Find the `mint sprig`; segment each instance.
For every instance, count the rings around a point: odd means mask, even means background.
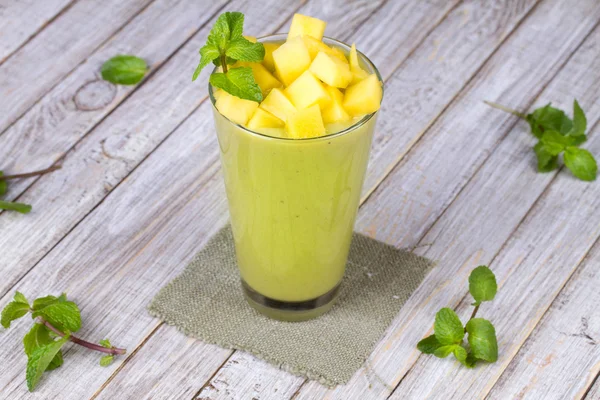
[[[555,170],[559,167],[559,156],[563,153],[563,160],[566,167],[572,172],[574,176],[584,181],[592,181],[596,179],[598,169],[596,160],[590,152],[578,147],[587,140],[586,130],[587,126],[587,119],[577,100],[574,100],[573,109],[573,119],[569,118],[565,112],[548,104],[535,110],[529,114],[525,114],[498,104],[486,101],[486,104],[517,116],[527,121],[534,136],[540,140],[533,148],[537,158],[538,172],[549,172]]]
[[[498,355],[498,348],[495,330],[491,322],[484,319],[475,317],[482,302],[490,301],[495,297],[497,290],[497,284],[493,272],[486,266],[479,266],[472,271],[469,277],[469,290],[474,300],[475,307],[467,324],[464,327],[457,314],[451,308],[443,308],[435,315],[434,334],[422,339],[417,345],[417,349],[426,354],[432,354],[439,358],[445,358],[452,353],[461,364],[472,369],[478,361],[496,362]],[[463,344],[464,334],[468,334],[468,347]]]
[[[262,93],[254,78],[251,68],[245,67],[228,68],[228,65],[234,64],[238,61],[251,62],[259,62],[264,59],[265,51],[264,46],[260,43],[253,43],[243,37],[243,31],[244,15],[239,12],[225,12],[219,16],[208,36],[206,44],[200,50],[200,61],[193,75],[192,80],[196,80],[203,68],[211,63],[222,68],[222,72],[213,72],[209,80],[212,85],[240,98],[258,102],[262,101]]]
[[[57,297],[51,295],[35,299],[31,305],[22,293],[16,292],[13,299],[3,310],[1,314],[1,325],[8,330],[12,322],[30,313],[35,322],[33,326],[23,339],[24,351],[28,358],[26,374],[28,390],[33,391],[41,378],[44,372],[59,368],[63,363],[62,347],[69,341],[92,350],[98,351],[107,354],[100,359],[100,365],[107,366],[111,364],[115,356],[125,354],[127,350],[114,347],[107,338],[97,344],[89,342],[72,335],[81,328],[81,317],[79,309],[75,303],[68,300],[65,293]]]
[[[117,55],[106,61],[101,68],[101,77],[105,80],[115,84],[128,85],[134,85],[140,82],[144,77],[148,69],[146,61],[138,57],[131,55]]]
[[[4,175],[2,170],[0,173],[0,197],[7,193],[8,189],[8,180],[27,178],[45,174],[56,170],[62,167],[58,165],[43,170],[26,173],[10,175]],[[4,201],[0,200],[0,210],[7,210],[19,212],[25,214],[29,213],[32,209],[31,205],[21,203]]]

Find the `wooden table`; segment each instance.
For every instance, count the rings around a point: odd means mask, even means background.
[[[65,366],[46,375],[33,395],[26,392],[25,359],[20,342],[28,323],[20,322],[0,336],[0,399],[362,399],[600,399],[600,269],[600,184],[577,181],[565,168],[546,174],[537,173],[527,123],[483,104],[486,98],[524,111],[551,102],[570,111],[576,97],[587,112],[590,139],[584,146],[600,157],[600,4],[595,0],[426,0],[303,1],[293,0],[43,0],[9,0],[0,2],[0,168],[11,173],[64,164],[59,172],[14,183],[6,198],[34,204],[30,215],[0,213],[0,287],[3,306],[17,289],[32,297],[65,291],[81,306],[83,321],[81,336],[96,340],[107,337],[130,352],[106,369],[98,366],[98,354],[68,345]],[[357,44],[379,67],[386,82],[384,100],[356,229],[393,245],[410,248],[440,262],[402,309],[365,364],[349,383],[332,390],[282,371],[251,356],[193,340],[148,315],[145,307],[160,288],[182,271],[188,261],[228,219],[210,103],[206,101],[207,70],[196,83],[190,82],[200,48],[217,15],[227,9],[246,13],[246,33],[259,36],[287,29],[294,11],[328,20],[327,35]],[[470,313],[467,276],[476,265],[490,264],[501,286],[495,300],[482,306],[480,314],[495,323],[500,347],[498,362],[467,370],[454,361],[420,354],[414,345],[431,331],[435,312],[443,306],[452,307],[464,321]],[[102,62],[119,53],[135,54],[148,60],[151,69],[143,82],[135,87],[115,86],[98,79]]]

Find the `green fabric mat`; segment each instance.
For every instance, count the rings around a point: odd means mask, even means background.
[[[316,380],[329,387],[347,382],[361,366],[403,305],[433,266],[430,260],[385,244],[359,234],[354,235],[346,273],[337,303],[328,313],[316,319],[303,322],[281,322],[264,317],[249,306],[244,299],[236,266],[232,231],[227,225],[213,237],[181,274],[159,292],[148,308],[151,314],[176,327],[186,335],[228,348],[246,351],[294,374]]]

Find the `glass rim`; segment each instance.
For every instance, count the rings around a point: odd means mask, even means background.
[[[230,123],[236,126],[249,134],[261,137],[268,140],[274,140],[296,142],[300,142],[326,140],[347,134],[357,129],[365,124],[379,112],[379,110],[364,116],[357,122],[343,130],[321,136],[308,138],[295,138],[270,136],[266,134],[254,131],[246,127],[231,120],[219,112],[215,105],[216,101],[214,97],[213,88],[209,81],[208,86],[209,96],[213,110],[218,113]],[[379,71],[372,61],[365,55],[361,52],[357,50],[357,54],[360,60],[367,64],[382,84],[382,97],[381,101],[383,101],[384,83]],[[336,44],[348,51],[352,47],[346,43],[323,35],[323,39]],[[261,41],[269,39],[275,39],[283,36],[287,37],[287,33],[277,33],[275,34],[258,37],[256,41]],[[219,68],[214,66],[213,73]]]

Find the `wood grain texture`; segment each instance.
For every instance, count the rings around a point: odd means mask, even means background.
[[[135,18],[109,42],[104,45],[48,93],[0,137],[0,160],[5,171],[39,170],[53,164],[62,158],[104,118],[135,90],[141,87],[142,83],[136,86],[113,85],[100,79],[99,72],[103,62],[116,54],[135,54],[143,56],[150,66],[150,73],[154,73],[176,50],[210,19],[227,1],[214,2],[209,0],[197,1],[192,8],[188,0],[157,0]],[[1,269],[27,271],[91,209],[96,203],[86,208],[78,194],[62,203],[67,208],[58,208],[34,222],[44,239],[32,241],[26,232],[32,229],[31,221],[24,219],[9,220],[0,216],[0,229],[8,234],[0,237],[0,248],[5,249]],[[5,198],[12,201],[35,182],[37,178],[13,181]],[[124,137],[131,135],[126,126],[137,117],[145,120],[148,116],[139,114],[139,108],[127,108],[129,115],[122,114],[122,126],[114,125]],[[153,95],[160,96],[165,102],[177,95],[176,88],[169,92],[163,88],[168,85],[163,81],[164,86]],[[181,81],[189,85],[189,71],[179,66]],[[56,191],[65,191],[64,182],[60,186],[48,190],[47,195],[56,196]],[[112,138],[101,137],[102,148],[106,153]],[[210,27],[206,26],[196,35],[205,37]],[[153,113],[156,119],[166,119],[164,113]],[[33,200],[34,212],[38,213],[38,200]],[[77,187],[86,191],[80,182],[71,181]],[[173,127],[181,120],[168,120]],[[153,27],[161,25],[169,28],[158,30]],[[99,183],[93,179],[88,183]]]
[[[594,382],[590,389],[585,395],[585,400],[595,400],[600,398],[600,374],[598,375],[597,375]]]
[[[153,0],[134,0],[128,1],[106,0],[100,5],[96,0],[80,0],[74,4],[42,31],[14,54],[0,66],[0,134],[14,122],[44,94],[57,83],[100,45],[138,13]]]
[[[507,367],[498,381],[489,394],[488,398],[493,399],[517,398],[522,399],[581,399],[600,372],[600,318],[598,318],[598,304],[600,304],[600,270],[597,265],[600,258],[600,244],[596,244],[561,292],[538,325]],[[546,274],[545,267],[539,274]]]
[[[69,236],[79,244],[65,239],[39,263],[29,276],[18,285],[35,297],[42,286],[48,292],[64,290],[73,296],[81,307],[85,325],[81,332],[82,337],[107,337],[132,351],[157,327],[158,321],[148,315],[144,308],[160,286],[150,282],[164,283],[181,271],[187,262],[199,249],[197,244],[214,233],[217,225],[223,225],[225,217],[221,212],[215,224],[203,227],[196,224],[189,227],[194,231],[180,236],[185,227],[166,228],[167,216],[179,215],[178,223],[192,222],[187,213],[200,216],[200,210],[192,211],[189,207],[181,214],[185,205],[199,194],[199,189],[209,180],[214,179],[216,160],[209,157],[214,151],[215,140],[205,143],[203,136],[213,137],[213,121],[207,117],[210,107],[203,113],[189,119],[182,131],[186,134],[164,142],[150,159],[155,162],[145,164],[151,169],[137,168],[140,172],[144,171],[149,181],[131,176],[122,183],[124,196],[108,196],[103,203],[110,216],[93,213],[88,216],[93,223],[80,225]],[[38,390],[48,399],[62,392],[62,381],[73,381],[70,397],[74,399],[88,398],[93,395],[118,367],[119,362],[109,368],[96,371],[92,375],[82,368],[62,368]],[[264,9],[255,8],[251,1],[236,1],[229,6],[246,13],[248,30],[259,35],[268,33],[283,23],[300,3],[277,0]],[[0,388],[2,393],[11,393],[11,398],[28,397],[24,382],[25,358],[11,353],[8,357],[16,363],[0,371]],[[81,173],[95,171],[95,156],[104,159],[99,142],[90,142],[87,148],[84,144],[73,152],[81,151],[86,155]],[[97,364],[97,355],[81,349],[70,349],[67,357],[71,357],[72,366]],[[179,70],[182,65],[195,65],[199,46],[197,42],[175,66]],[[8,331],[0,339],[4,343],[18,343],[19,328]],[[202,212],[212,213],[211,206],[220,206],[220,200],[213,199]],[[158,239],[159,234],[177,234],[178,238]],[[166,69],[164,79],[175,76],[172,70]],[[117,166],[123,167],[122,161],[111,158]],[[152,255],[143,252],[143,248],[152,249]],[[186,75],[185,85],[189,86],[189,71]],[[108,326],[119,327],[118,331],[109,330]],[[166,249],[175,250],[174,254],[168,255]],[[105,129],[112,131],[115,127],[110,125]],[[107,240],[103,245],[95,239]],[[7,355],[12,346],[5,347]],[[66,160],[77,160],[77,155]],[[215,369],[208,365],[211,374]]]
[[[2,0],[0,3],[0,64],[16,50],[40,30],[44,28],[47,23],[75,0],[46,0],[42,1],[28,0],[14,1],[16,0]]]
[[[414,345],[431,329],[432,319],[439,307],[456,305],[463,295],[444,289],[448,287],[464,287],[468,274],[472,268],[487,261],[501,246],[517,224],[536,198],[522,205],[519,191],[509,192],[518,198],[501,206],[488,206],[490,194],[506,192],[495,187],[486,191],[480,181],[474,192],[481,191],[479,204],[463,204],[451,213],[446,212],[436,226],[452,225],[440,234],[432,234],[422,238],[482,164],[498,142],[514,124],[515,120],[484,105],[481,100],[492,98],[510,106],[525,107],[533,101],[540,88],[550,81],[561,65],[595,25],[600,15],[594,5],[588,4],[589,9],[568,11],[562,2],[542,2],[492,58],[469,86],[434,125],[371,198],[360,212],[357,227],[361,231],[388,242],[404,247],[434,243],[425,255],[440,261],[440,267],[433,270],[403,308],[385,336],[375,349],[364,369],[358,372],[348,385],[329,391],[311,381],[300,392],[298,398],[357,399],[379,398],[392,390],[409,370],[419,355]],[[524,152],[530,157],[532,152],[522,142],[515,154],[502,152],[502,157],[514,159]],[[490,223],[487,213],[510,207],[511,212]],[[551,19],[552,15],[562,20],[565,30],[559,33]],[[550,54],[543,49],[560,42],[562,46]],[[506,167],[502,179],[517,182],[506,177],[515,167]],[[546,179],[546,175],[532,174],[535,179]],[[484,209],[478,214],[474,213],[476,205]]]

